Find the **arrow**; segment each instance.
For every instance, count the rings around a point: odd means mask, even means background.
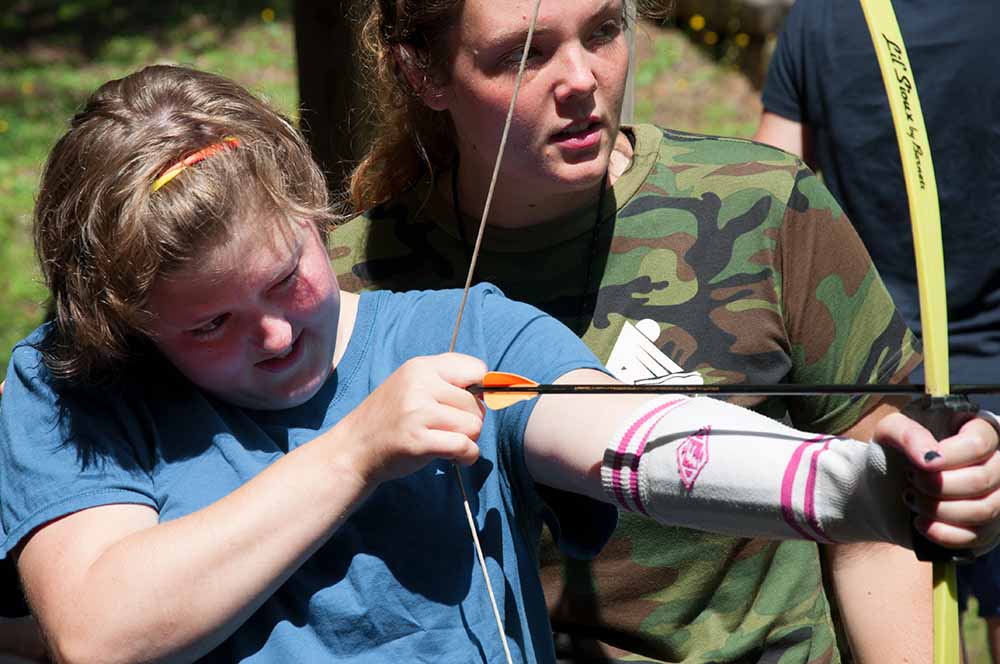
[[[872,384],[817,384],[813,385],[787,384],[648,385],[612,384],[541,384],[520,375],[506,372],[489,372],[484,377],[482,384],[469,386],[467,390],[483,400],[486,406],[493,410],[500,410],[519,402],[532,399],[545,394],[638,394],[658,395],[669,394],[723,396],[817,396],[833,394],[920,395],[926,394],[926,386],[922,384],[888,385]],[[1000,384],[969,385],[953,385],[950,393],[959,395],[1000,393]]]

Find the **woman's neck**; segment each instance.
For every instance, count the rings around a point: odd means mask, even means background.
[[[559,218],[585,206],[596,204],[600,191],[600,182],[587,189],[580,191],[561,192],[556,194],[541,193],[536,190],[528,190],[523,186],[505,186],[499,182],[494,193],[488,220],[488,226],[513,229],[539,225]],[[486,192],[469,191],[463,187],[459,178],[459,191],[458,204],[463,213],[467,216],[478,220],[482,215],[482,210],[485,204]]]

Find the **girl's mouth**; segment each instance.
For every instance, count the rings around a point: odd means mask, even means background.
[[[303,344],[301,333],[284,353],[272,357],[266,360],[256,363],[257,367],[266,371],[277,373],[285,370],[296,362],[300,355]]]

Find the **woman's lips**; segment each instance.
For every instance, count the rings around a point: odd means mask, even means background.
[[[591,120],[586,122],[576,123],[553,135],[551,140],[553,143],[565,148],[574,149],[583,149],[592,147],[600,142],[603,125],[600,121]]]

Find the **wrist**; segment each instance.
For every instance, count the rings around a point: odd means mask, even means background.
[[[356,493],[361,501],[372,493],[384,480],[381,475],[381,470],[367,440],[358,433],[359,429],[353,425],[353,412],[325,432],[316,440],[324,458],[323,464],[329,476],[338,487]]]

